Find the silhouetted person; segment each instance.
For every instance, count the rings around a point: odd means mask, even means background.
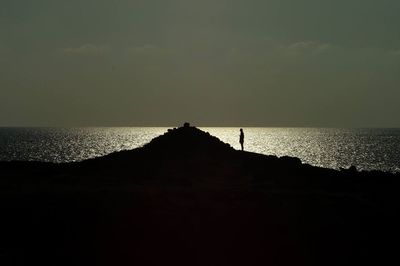
[[[241,145],[241,149],[243,152],[244,148],[244,135],[242,127],[240,130],[240,134],[239,141]]]

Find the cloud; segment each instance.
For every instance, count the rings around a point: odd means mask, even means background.
[[[131,47],[127,49],[128,53],[132,55],[148,56],[159,55],[164,55],[168,54],[168,50],[155,45],[149,44],[145,44],[147,45]]]
[[[395,56],[400,56],[400,49],[398,50],[394,50],[390,51],[391,54]]]
[[[108,52],[109,51],[109,47],[105,45],[83,44],[85,45],[83,45],[78,47],[74,47],[66,48],[62,49],[62,52],[66,54],[73,55],[84,55],[95,56],[104,54]]]
[[[281,43],[268,39],[267,41],[260,43],[253,42],[253,45],[246,46],[242,47],[234,47],[226,49],[227,55],[231,58],[247,60],[251,60],[255,62],[262,58],[263,60],[268,57],[268,60],[277,59],[281,59],[286,57],[309,56],[317,56],[332,50],[337,50],[338,47],[331,44],[327,43],[312,41],[300,41],[289,43]]]
[[[330,44],[311,41],[300,41],[298,42],[292,43],[288,45],[281,46],[280,49],[290,54],[296,55],[301,54],[306,54],[317,55],[322,53],[334,47]]]
[[[6,52],[6,47],[0,43],[0,53],[2,54]]]

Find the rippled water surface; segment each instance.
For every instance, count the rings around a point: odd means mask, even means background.
[[[376,169],[394,171],[400,171],[400,129],[342,129],[320,128],[244,128],[245,138],[245,149],[249,151],[280,156],[292,156],[300,158],[304,163],[331,168],[348,167],[354,164],[358,169],[369,170]],[[133,127],[130,128],[0,128],[0,160],[32,160],[58,162],[78,161],[104,155],[116,151],[136,148],[148,142],[153,138],[167,131],[167,128]],[[238,142],[239,128],[200,128],[209,132],[237,149],[240,147]]]

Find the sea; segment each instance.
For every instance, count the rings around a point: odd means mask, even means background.
[[[277,128],[261,127],[259,128],[244,128],[246,151],[269,155],[298,157],[304,163],[316,166],[337,169],[354,166],[359,170],[378,170],[394,172],[400,172],[400,129],[380,128],[359,128],[355,129],[337,128]],[[80,161],[101,156],[118,151],[132,149],[143,146],[157,136],[167,132],[168,127],[119,127],[55,128],[10,128],[2,127],[0,131],[0,161],[38,161],[59,163]],[[236,149],[240,149],[239,138],[239,128],[227,127],[200,127],[200,129],[212,134]]]

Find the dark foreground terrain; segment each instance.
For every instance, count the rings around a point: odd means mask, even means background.
[[[194,127],[185,127],[173,130],[155,139],[142,148],[117,153],[79,163],[57,164],[33,162],[0,162],[0,265],[366,265],[400,265],[399,251],[400,175],[380,172],[358,172],[354,169],[336,171],[302,164],[299,159],[286,157],[282,158],[238,151]]]

